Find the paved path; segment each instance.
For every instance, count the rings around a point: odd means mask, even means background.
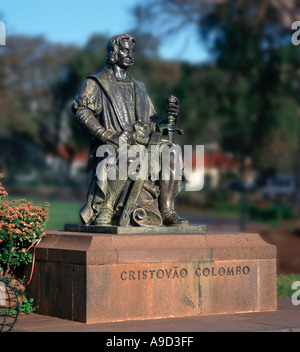
[[[14,332],[151,332],[219,332],[274,332],[278,331],[287,332],[300,332],[300,306],[293,305],[290,298],[278,299],[278,310],[273,312],[253,313],[229,315],[202,316],[196,317],[174,318],[132,321],[110,323],[88,324],[65,320],[57,318],[35,314],[27,315],[20,315],[17,322],[14,327]]]

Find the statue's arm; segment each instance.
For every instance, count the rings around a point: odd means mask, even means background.
[[[159,131],[159,127],[162,125],[168,124],[167,123],[167,118],[162,118],[155,115],[153,115],[152,117],[151,115],[151,120],[152,128],[150,128],[154,131]]]
[[[72,111],[74,112],[76,120],[85,131],[91,136],[99,140],[105,144],[114,134],[108,131],[101,125],[96,116],[100,114],[102,110],[102,103],[101,92],[99,87],[95,81],[88,79],[84,84],[81,90],[75,99],[72,105]]]

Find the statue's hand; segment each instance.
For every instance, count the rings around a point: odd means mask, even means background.
[[[142,135],[139,133],[137,133],[136,136],[137,136],[136,141],[138,144],[147,145],[149,141],[150,137],[146,136],[148,137],[144,137],[144,135]]]
[[[106,143],[112,138],[113,138],[114,135],[115,134],[107,130],[106,130],[101,134],[100,139],[102,143]]]
[[[180,109],[179,100],[174,96],[172,96],[172,102],[168,101],[167,115],[169,116],[171,115],[175,117],[177,122],[180,113]]]
[[[120,145],[127,144],[132,145],[135,143],[136,139],[136,134],[132,131],[123,131],[113,135],[112,137],[108,139],[108,142],[116,145]]]
[[[133,131],[124,131],[123,134],[124,134],[124,138],[128,139],[127,140],[127,143],[131,145],[133,145],[136,141],[137,137],[135,132]]]
[[[147,145],[149,141],[149,137],[146,133],[146,129],[145,125],[138,121],[134,125],[135,134],[136,138],[136,141],[138,144]]]

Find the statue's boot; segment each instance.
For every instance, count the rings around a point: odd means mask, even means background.
[[[160,202],[160,211],[162,216],[163,224],[167,226],[176,226],[185,224],[189,223],[185,220],[180,218],[176,212],[174,208],[174,200],[176,196],[181,188],[180,186],[182,182],[180,181],[171,180],[169,181],[161,181],[160,184],[161,189]]]
[[[104,208],[102,206],[99,214],[97,218],[95,219],[94,224],[95,225],[104,225],[102,226],[110,225],[112,221],[113,213],[114,213],[112,209],[108,208]]]
[[[181,219],[175,211],[176,210],[169,209],[171,210],[164,210],[162,213],[163,224],[167,226],[177,226],[181,225],[188,224],[188,221]]]

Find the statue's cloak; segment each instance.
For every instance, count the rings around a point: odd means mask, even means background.
[[[101,171],[97,167],[102,160],[96,157],[96,153],[99,146],[103,144],[96,136],[98,131],[104,129],[113,133],[133,130],[133,123],[116,78],[113,71],[110,67],[106,67],[99,73],[88,76],[80,91],[73,102],[72,109],[79,124],[87,131],[90,145],[88,165],[88,192],[86,202],[80,211],[81,221],[85,224],[91,224],[98,215],[102,203],[105,197],[107,186],[107,177],[105,177],[105,172],[107,175],[107,167],[103,167]],[[133,82],[134,90],[135,116],[136,121],[142,122],[146,127],[149,134],[155,127],[154,122],[156,115],[153,105],[148,95],[144,84],[136,80],[130,75],[127,76]],[[96,174],[96,170],[102,175],[100,181]]]

